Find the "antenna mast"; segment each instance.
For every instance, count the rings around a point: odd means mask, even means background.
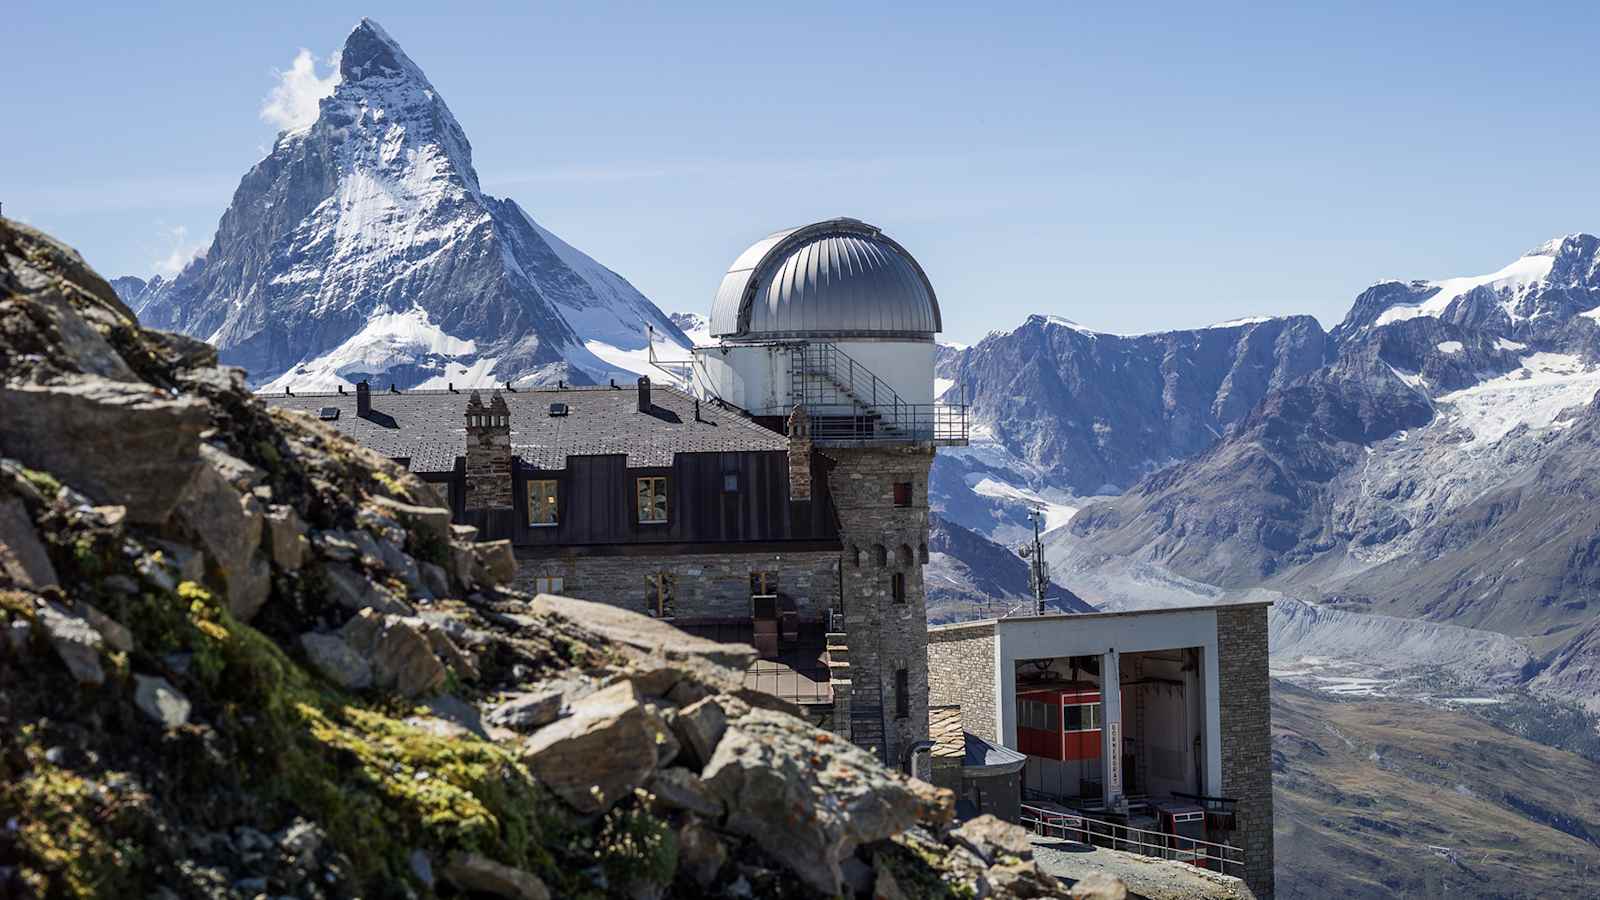
[[[1032,507],[1027,515],[1033,526],[1033,538],[1031,544],[1022,546],[1018,551],[1019,556],[1029,561],[1030,587],[1034,595],[1034,616],[1042,616],[1045,608],[1045,598],[1049,584],[1048,565],[1044,558],[1043,553],[1040,526],[1044,518],[1044,511],[1037,507]]]

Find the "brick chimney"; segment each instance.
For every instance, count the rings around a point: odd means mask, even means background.
[[[370,388],[367,380],[364,379],[356,384],[357,417],[367,418],[371,412],[371,405]]]
[[[512,504],[512,488],[509,408],[499,391],[495,391],[488,406],[483,403],[479,391],[473,390],[466,408],[466,451],[465,455],[466,481],[465,509],[511,508]]]
[[[789,484],[790,500],[811,500],[812,477],[811,470],[812,442],[809,419],[802,405],[796,405],[787,421]]]
[[[638,409],[640,412],[647,413],[651,412],[653,408],[651,393],[651,384],[648,376],[641,376],[638,380],[637,384],[638,390]]]

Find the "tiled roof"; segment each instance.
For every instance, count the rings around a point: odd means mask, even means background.
[[[568,456],[626,454],[629,467],[670,466],[676,453],[787,450],[787,438],[747,419],[737,411],[702,402],[697,422],[694,399],[674,389],[656,384],[652,391],[652,413],[638,411],[636,388],[613,389],[608,387],[553,389],[520,388],[501,392],[511,411],[511,452],[537,468],[564,469]],[[356,392],[258,396],[271,406],[302,411],[316,417],[325,406],[339,409],[338,417],[325,423],[387,457],[408,458],[413,472],[449,472],[465,450],[464,412],[471,390],[454,391],[371,392],[373,416],[364,420],[356,415]],[[566,403],[570,410],[567,416],[549,416],[551,403]],[[493,389],[479,389],[486,404]]]

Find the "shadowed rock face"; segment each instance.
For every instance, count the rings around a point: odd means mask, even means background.
[[[171,281],[118,279],[118,288],[147,325],[188,334],[216,345],[224,362],[248,368],[254,386],[275,382],[326,389],[370,375],[405,387],[436,377],[459,384],[529,378],[543,382],[602,383],[611,371],[582,347],[593,338],[627,349],[643,348],[645,324],[671,340],[688,343],[676,326],[626,281],[544,230],[515,204],[481,192],[465,133],[425,75],[381,28],[365,19],[350,35],[341,53],[340,80],[312,125],[281,133],[270,154],[244,175],[208,249]]]

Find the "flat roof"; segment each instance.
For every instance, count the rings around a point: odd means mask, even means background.
[[[1092,619],[1097,620],[1209,610],[1224,608],[1260,606],[1270,606],[1275,600],[1244,600],[1182,606],[1145,609],[1070,613],[1054,613],[1037,616],[1018,616],[980,619],[929,626],[928,631],[932,633],[984,626],[993,626],[999,623],[1010,623]]]

